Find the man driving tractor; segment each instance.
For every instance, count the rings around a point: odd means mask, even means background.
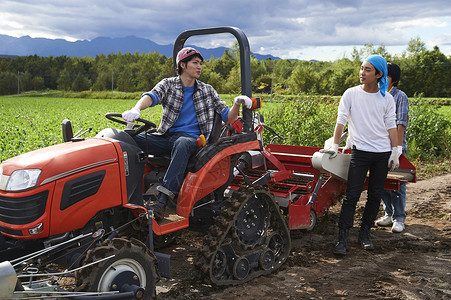
[[[197,139],[203,134],[207,141],[211,133],[215,113],[220,114],[224,123],[233,123],[238,117],[241,103],[250,109],[252,103],[251,99],[245,95],[237,96],[234,100],[234,105],[230,109],[211,85],[202,82],[198,80],[202,70],[203,58],[199,51],[188,46],[179,51],[176,58],[176,69],[178,76],[163,79],[150,91],[143,94],[141,98],[132,109],[122,113],[123,119],[131,123],[140,117],[140,112],[146,108],[161,104],[163,108],[161,122],[156,132],[152,134],[144,133],[138,134],[134,138],[140,148],[148,154],[159,156],[171,154],[170,164],[165,174],[159,196],[152,208],[156,219],[162,219],[166,205],[175,207],[177,196],[184,179],[184,173],[190,157],[198,151]]]

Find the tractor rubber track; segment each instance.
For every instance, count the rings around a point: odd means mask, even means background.
[[[285,261],[290,253],[291,245],[290,235],[287,225],[273,196],[264,186],[241,186],[227,201],[220,214],[216,219],[214,225],[210,226],[208,234],[204,239],[204,243],[199,252],[195,265],[200,268],[203,273],[211,283],[218,285],[237,285],[248,281],[259,276],[271,273],[279,268]]]

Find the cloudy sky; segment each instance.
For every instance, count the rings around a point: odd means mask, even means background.
[[[353,49],[361,47],[367,42],[378,46],[383,44],[391,54],[400,54],[406,50],[408,42],[412,39],[418,37],[426,44],[428,51],[436,44],[445,55],[451,55],[451,0],[445,0],[253,0],[65,0],[24,0],[18,1],[0,0],[0,34],[17,37],[26,36],[73,40],[91,40],[99,36],[110,37],[123,37],[132,35],[152,40],[159,44],[172,44],[182,30],[222,26],[234,26],[243,30],[248,38],[252,52],[277,56],[282,58],[332,60],[345,56],[349,57]],[[231,47],[234,40],[228,33],[213,36],[189,38],[189,43],[208,48],[219,46]]]

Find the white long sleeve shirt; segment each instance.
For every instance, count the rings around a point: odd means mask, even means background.
[[[386,152],[391,151],[392,146],[389,137],[388,130],[396,127],[395,103],[391,93],[386,93],[384,98],[379,91],[375,93],[369,93],[364,91],[361,85],[347,89],[340,100],[338,111],[337,123],[344,125],[349,122],[348,128],[349,134],[349,142],[359,150],[371,152]]]

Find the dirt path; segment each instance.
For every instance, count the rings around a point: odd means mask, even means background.
[[[373,229],[372,234],[375,250],[370,252],[360,249],[357,243],[358,227],[354,227],[350,233],[349,254],[342,258],[337,258],[332,252],[336,238],[338,217],[340,205],[333,206],[327,215],[321,218],[312,232],[296,231],[292,232],[292,252],[286,263],[275,273],[255,279],[243,285],[232,287],[215,287],[202,282],[199,271],[192,265],[192,259],[196,252],[195,248],[200,242],[201,235],[187,231],[178,238],[176,244],[164,251],[172,255],[171,261],[173,276],[171,280],[164,279],[157,285],[158,299],[349,299],[451,299],[451,174],[447,174],[407,185],[407,211],[406,230],[399,234],[392,233],[390,227]],[[363,212],[363,207],[359,206],[358,213]],[[359,201],[361,206],[365,201]]]

